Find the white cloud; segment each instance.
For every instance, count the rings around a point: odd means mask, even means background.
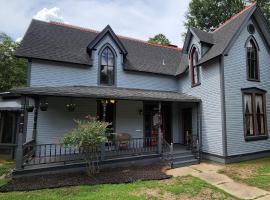
[[[21,42],[22,38],[23,37],[19,37],[14,41],[17,42]]]
[[[33,17],[45,21],[57,21],[66,22],[67,21],[74,25],[81,26],[98,30],[102,30],[107,24],[110,24],[116,34],[132,37],[145,40],[153,36],[158,33],[164,33],[172,43],[181,47],[183,43],[181,35],[185,30],[184,26],[185,14],[188,8],[188,4],[190,0],[136,0],[131,1],[123,0],[59,0],[38,0],[11,0],[13,1],[0,0],[0,19],[6,19],[4,20],[0,20],[0,30],[15,38],[23,36]]]
[[[60,12],[60,8],[56,7],[55,7],[48,9],[49,8],[44,8],[37,12],[33,17],[35,19],[41,20],[44,21],[51,21],[64,22],[63,17]]]

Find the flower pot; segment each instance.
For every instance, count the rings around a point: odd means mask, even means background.
[[[33,112],[34,108],[34,106],[29,106],[26,108],[27,112]]]
[[[68,104],[67,103],[66,108],[69,112],[74,112],[76,105],[74,104]]]
[[[47,111],[48,107],[48,102],[42,102],[42,104],[41,102],[39,106],[41,111]]]

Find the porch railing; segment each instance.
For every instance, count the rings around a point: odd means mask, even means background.
[[[195,156],[196,158],[200,160],[200,156],[199,143],[199,139],[197,135],[192,135],[188,136],[190,137],[190,142],[188,146],[188,147]]]
[[[149,137],[145,138],[134,138],[127,140],[117,140],[109,141],[97,148],[91,147],[87,147],[87,149],[80,147],[67,146],[63,144],[35,144],[34,140],[23,145],[23,167],[27,166],[45,164],[61,163],[64,164],[69,163],[84,162],[85,153],[93,153],[98,154],[98,158],[101,160],[105,160],[143,155],[157,153],[158,149],[158,141],[156,137]]]
[[[165,139],[163,139],[162,148],[162,157],[164,161],[168,162],[168,164],[171,164],[171,162],[173,158],[173,143],[169,144]]]

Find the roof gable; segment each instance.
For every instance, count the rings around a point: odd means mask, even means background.
[[[95,50],[95,48],[100,41],[107,35],[111,35],[110,36],[114,41],[120,50],[120,51],[125,57],[128,53],[126,49],[123,44],[117,36],[109,25],[107,25],[95,38],[95,39],[91,41],[87,48],[87,50],[90,54],[92,50]]]
[[[202,64],[221,55],[227,54],[233,43],[233,42],[239,35],[244,26],[248,23],[248,21],[254,12],[258,9],[261,9],[256,5],[258,4],[254,3],[247,7],[237,14],[235,15],[224,23],[218,28],[213,32],[213,36],[215,43],[209,50],[200,60],[198,64]]]

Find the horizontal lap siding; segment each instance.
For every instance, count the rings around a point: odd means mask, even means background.
[[[97,85],[97,69],[93,67],[89,66],[71,65],[69,64],[40,61],[36,61],[34,59],[31,65],[31,77],[30,85],[33,86],[71,86],[76,85],[93,86]]]
[[[214,60],[214,61],[204,66],[200,67],[200,75],[201,85],[193,88],[191,86],[191,79],[189,73],[184,74],[179,80],[179,88],[180,92],[181,92],[195,96],[201,99],[202,103],[202,148],[203,152],[209,153],[217,155],[223,155],[223,143],[222,130],[221,97],[220,74],[220,65],[218,60]],[[193,37],[190,44],[190,48],[195,44],[196,47],[199,48],[199,57],[201,57],[202,48],[200,49],[201,45],[196,38]],[[197,130],[195,124],[194,124],[196,120],[194,119],[196,110],[197,109],[193,109],[193,130]]]
[[[81,119],[87,115],[96,116],[96,101],[88,99],[77,99],[73,101],[76,105],[76,108],[74,112],[67,112],[65,105],[71,101],[66,98],[48,98],[49,107],[47,111],[40,111],[39,109],[37,128],[37,144],[55,143],[59,143],[64,134],[71,130],[75,127],[74,119]],[[33,122],[29,120],[28,123],[28,127],[31,127]],[[31,132],[31,128],[27,130]]]
[[[179,82],[180,86],[180,91],[188,94],[193,95],[201,99],[202,101],[202,148],[203,152],[219,155],[223,155],[222,132],[221,106],[220,81],[220,70],[218,62],[214,64],[210,64],[206,66],[201,67],[201,85],[197,86],[198,87],[191,88],[191,82],[188,74],[186,74],[181,78]],[[195,121],[194,117],[196,116],[195,109],[193,109],[193,129],[196,130],[196,126],[194,125]]]
[[[261,82],[253,82],[247,81],[246,68],[246,54],[245,43],[250,35],[245,27],[242,33],[237,39],[229,53],[227,57],[226,55],[224,61],[225,71],[224,69],[225,77],[225,90],[226,110],[227,132],[228,155],[234,155],[250,153],[261,151],[270,150],[270,140],[254,141],[246,142],[244,139],[243,121],[242,98],[241,88],[256,87],[263,89],[267,91],[266,96],[267,110],[268,126],[268,130],[270,130],[270,96],[269,92],[270,84],[270,58],[268,52],[260,35],[257,31],[254,35],[255,39],[256,39],[260,49],[259,54],[259,60],[260,74]]]
[[[143,102],[141,101],[118,101],[116,105],[116,132],[119,133],[126,133],[130,134],[133,138],[141,138],[144,136],[143,131],[143,113],[141,112],[140,114],[140,110],[142,111],[143,107]]]

